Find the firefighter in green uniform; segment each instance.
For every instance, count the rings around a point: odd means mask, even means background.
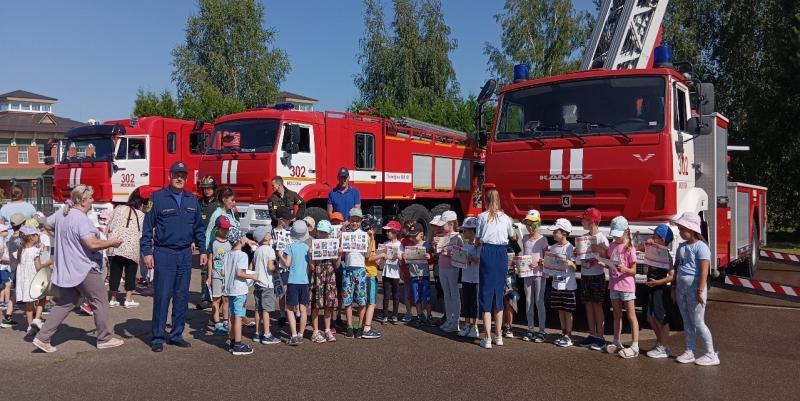
[[[199,203],[200,205],[201,219],[204,229],[208,226],[210,217],[218,207],[218,203],[216,193],[217,187],[216,180],[211,176],[204,176],[200,181],[198,185],[200,192],[200,198]],[[206,284],[208,272],[205,266],[200,266],[201,274],[201,300],[196,306],[198,310],[206,309],[211,306],[211,295]]]
[[[295,213],[294,217],[298,219],[305,217],[306,205],[304,201],[296,192],[292,191],[285,187],[282,177],[277,176],[272,179],[273,192],[268,201],[268,205],[270,216],[273,222],[277,222],[277,209],[281,206],[287,207]],[[296,213],[295,211],[295,207],[297,207]]]

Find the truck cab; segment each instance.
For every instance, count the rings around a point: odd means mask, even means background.
[[[197,181],[197,168],[210,131],[210,125],[198,122],[153,116],[149,117],[107,121],[101,124],[95,124],[79,127],[65,133],[65,138],[58,145],[58,156],[54,176],[54,201],[63,202],[67,199],[72,188],[79,184],[91,185],[95,191],[95,211],[111,208],[115,204],[124,203],[135,189],[142,187],[162,188],[169,183],[168,171],[171,164],[180,160],[187,164],[190,171],[190,178],[186,185],[186,190],[193,191]]]
[[[519,219],[530,209],[538,209],[545,221],[551,222],[560,217],[579,222],[579,213],[589,207],[600,209],[605,223],[620,214],[630,220],[635,242],[644,240],[659,223],[666,223],[688,211],[701,213],[712,253],[718,254],[711,267],[724,266],[730,261],[754,252],[766,233],[759,228],[754,242],[746,234],[742,244],[731,241],[730,222],[743,221],[751,233],[749,221],[763,221],[765,188],[757,187],[751,194],[755,198],[731,217],[730,199],[735,198],[727,179],[727,119],[714,112],[712,86],[687,79],[685,75],[671,68],[646,68],[630,70],[590,70],[533,80],[523,80],[503,88],[499,94],[497,115],[488,137],[485,187],[499,189],[503,210]],[[571,235],[581,235],[585,232],[579,226]]]

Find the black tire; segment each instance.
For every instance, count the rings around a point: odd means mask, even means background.
[[[751,253],[748,259],[746,264],[747,268],[747,277],[754,277],[758,267],[758,263],[760,256],[760,251],[759,228],[757,222],[753,221],[752,225],[751,242]]]
[[[425,237],[427,242],[429,243],[432,236],[432,230],[430,229],[431,213],[426,207],[420,204],[412,204],[403,209],[400,214],[400,221],[404,223],[409,220],[412,220],[421,224],[426,234]]]
[[[311,217],[316,221],[314,222],[318,222],[322,220],[328,220],[328,215],[327,211],[321,208],[317,207],[308,207],[306,210],[306,215]]]

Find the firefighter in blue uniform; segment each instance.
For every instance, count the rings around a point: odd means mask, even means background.
[[[207,261],[205,238],[205,228],[202,224],[200,205],[192,193],[183,190],[189,173],[184,163],[175,162],[170,169],[170,186],[153,193],[150,200],[152,208],[145,215],[142,238],[140,243],[145,265],[149,269],[154,269],[154,302],[152,318],[152,332],[151,349],[155,352],[162,352],[165,343],[183,348],[192,346],[182,337],[188,305],[188,294],[191,275],[193,243],[200,252],[200,264],[205,265]],[[165,332],[169,302],[172,302],[172,328],[167,339]]]

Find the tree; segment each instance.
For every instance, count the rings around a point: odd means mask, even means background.
[[[455,71],[449,58],[449,53],[457,48],[457,41],[450,38],[450,27],[445,23],[440,0],[424,0],[421,6],[422,29],[421,64],[420,73],[421,87],[429,89],[434,98],[457,98],[459,90],[459,86],[456,77]]]
[[[211,119],[215,113],[224,114],[268,103],[275,99],[280,84],[290,69],[287,55],[280,49],[268,46],[275,40],[276,30],[262,27],[264,19],[264,7],[253,0],[198,0],[199,13],[189,18],[186,28],[186,43],[173,49],[173,70],[172,78],[178,88],[178,97],[185,118]]]
[[[361,51],[358,56],[358,61],[362,68],[361,73],[355,76],[354,82],[361,95],[360,101],[363,109],[379,99],[385,99],[392,96],[389,86],[388,72],[391,65],[391,52],[385,26],[383,10],[376,0],[365,0],[364,23],[366,35],[359,40]]]
[[[139,89],[137,93],[133,114],[135,116],[143,117],[150,116],[159,116],[177,118],[180,114],[176,103],[171,94],[168,90],[164,90],[160,96],[151,91],[146,91]]]
[[[532,78],[559,74],[577,69],[581,61],[576,55],[581,55],[591,31],[591,15],[586,12],[575,13],[571,0],[506,0],[503,13],[495,15],[495,19],[502,27],[501,45],[499,49],[487,42],[484,47],[484,53],[488,58],[489,70],[495,74],[501,83],[511,82],[513,77],[513,65],[523,63],[530,65]]]

